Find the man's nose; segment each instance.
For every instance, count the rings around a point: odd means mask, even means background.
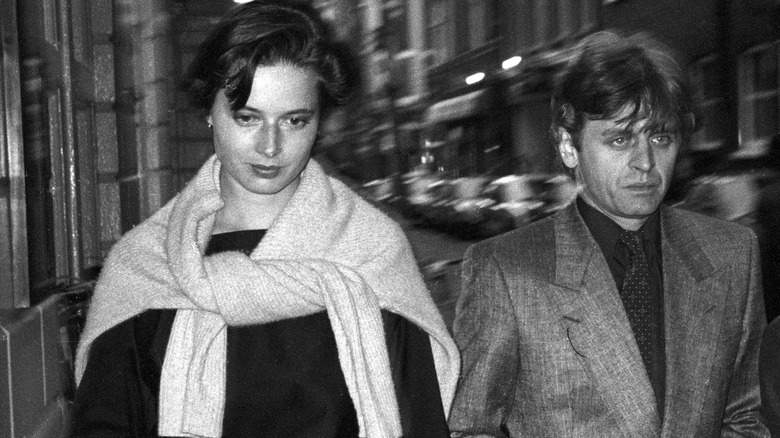
[[[270,157],[276,156],[281,150],[281,137],[278,126],[273,123],[267,123],[260,131],[257,143],[257,148],[258,152]]]
[[[632,155],[630,164],[632,167],[646,172],[654,168],[655,164],[655,153],[649,139],[641,139],[636,146]]]

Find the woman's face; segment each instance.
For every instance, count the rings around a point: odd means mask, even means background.
[[[250,94],[244,108],[232,111],[223,89],[219,91],[207,120],[213,126],[215,152],[222,165],[220,180],[223,197],[257,195],[287,202],[298,187],[301,172],[308,162],[319,125],[320,111],[317,77],[309,70],[282,64],[271,66],[261,66],[256,69]]]

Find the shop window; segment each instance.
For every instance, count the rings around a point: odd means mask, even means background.
[[[740,153],[747,155],[760,155],[765,151],[771,139],[772,135],[780,131],[780,71],[777,67],[780,63],[780,40],[773,43],[761,45],[747,51],[739,57],[739,125]]]
[[[435,0],[428,3],[427,26],[427,32],[428,46],[433,54],[432,59],[434,64],[440,64],[451,58],[454,54],[454,37],[453,28],[454,20],[451,0]]]
[[[691,81],[694,87],[700,120],[696,122],[700,124],[700,129],[696,132],[691,140],[691,148],[698,151],[713,150],[724,146],[727,135],[725,131],[728,125],[727,121],[728,113],[725,93],[726,87],[726,78],[721,64],[722,60],[717,56],[713,55],[704,58],[692,64],[690,71]]]

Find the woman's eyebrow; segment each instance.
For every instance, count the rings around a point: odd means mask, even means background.
[[[303,108],[298,108],[287,111],[282,114],[288,115],[293,114],[299,114],[312,115],[316,113],[315,109],[305,107]],[[236,111],[248,111],[254,113],[261,114],[265,112],[259,109],[249,106],[245,106]]]

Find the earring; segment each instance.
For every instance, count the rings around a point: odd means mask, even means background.
[[[207,125],[209,129],[213,129],[213,126],[211,122],[207,122]]]

